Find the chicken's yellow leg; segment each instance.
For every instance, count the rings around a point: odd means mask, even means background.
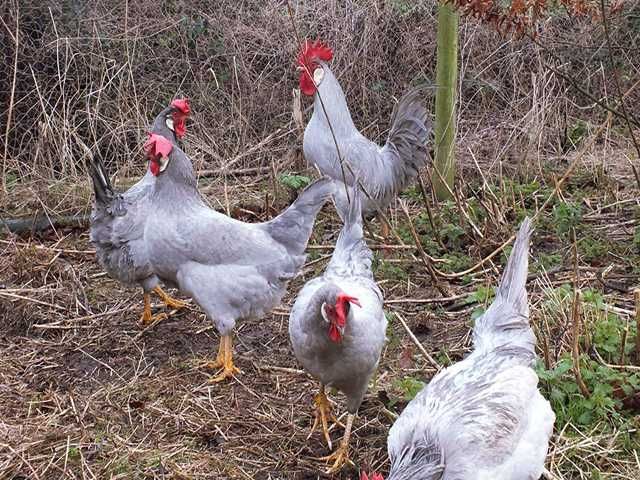
[[[314,397],[315,413],[315,419],[312,427],[307,439],[309,439],[320,423],[322,425],[323,433],[328,446],[331,451],[332,448],[332,444],[329,432],[328,419],[332,420],[336,424],[341,425],[340,423],[333,414],[331,405],[325,393],[325,386],[321,383],[319,393]]]
[[[210,379],[210,382],[215,383],[220,382],[242,372],[233,364],[233,347],[231,335],[226,335],[221,337],[221,345],[223,348],[223,352],[222,371],[216,376]]]
[[[144,305],[143,313],[141,317],[140,321],[143,327],[147,326],[158,321],[166,319],[167,317],[166,313],[159,313],[152,316],[150,298],[150,294],[145,292],[143,295]]]
[[[329,456],[323,457],[320,459],[329,462],[333,461],[333,464],[326,473],[330,475],[339,471],[347,464],[353,465],[353,463],[349,458],[349,441],[353,422],[355,415],[350,413],[348,416],[344,435],[337,450]]]
[[[200,365],[204,368],[215,370],[222,368],[224,364],[224,358],[225,346],[224,337],[222,337],[219,344],[219,349],[215,361],[207,361]]]
[[[187,306],[187,304],[181,300],[175,299],[168,294],[158,285],[153,290],[160,298],[166,306],[167,308],[174,309],[181,309]]]

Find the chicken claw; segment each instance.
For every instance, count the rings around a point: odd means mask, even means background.
[[[333,464],[325,473],[329,475],[336,473],[347,465],[355,465],[349,458],[349,442],[354,416],[353,414],[349,414],[345,431],[345,433],[337,450],[331,454],[325,457],[321,457],[320,460],[330,462],[334,462]]]
[[[335,424],[343,426],[333,414],[331,405],[325,393],[325,386],[321,384],[319,393],[314,397],[315,411],[315,419],[307,440],[310,438],[317,428],[320,422],[322,425],[323,433],[329,449],[332,450],[332,444],[329,432],[328,419],[329,419]]]
[[[224,366],[224,343],[225,343],[223,339],[221,339],[218,352],[215,361],[207,361],[203,362],[199,367],[212,370],[218,370]]]
[[[167,308],[174,309],[178,310],[186,307],[187,303],[178,299],[172,297],[163,290],[160,286],[156,286],[153,290],[160,298],[163,302]]]
[[[235,374],[239,374],[242,372],[233,364],[233,349],[231,336],[225,334],[220,341],[220,349],[222,352],[218,351],[218,356],[215,362],[210,362],[212,366],[217,365],[219,361],[221,363],[218,368],[222,367],[222,371],[216,376],[209,380],[210,383],[218,383],[228,378],[232,378]]]
[[[348,448],[348,444],[343,444],[341,443],[337,450],[330,455],[325,457],[321,457],[320,460],[330,462],[334,462],[332,466],[325,472],[328,476],[336,473],[343,469],[347,464],[353,466],[354,464],[349,457]]]
[[[147,292],[143,295],[144,301],[144,307],[140,322],[143,327],[146,327],[150,325],[169,318],[166,313],[159,313],[153,316],[151,310],[150,296]]]

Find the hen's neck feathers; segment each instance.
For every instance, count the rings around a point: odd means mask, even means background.
[[[444,457],[440,448],[434,439],[426,436],[419,441],[414,440],[414,443],[404,449],[397,458],[393,458],[391,469],[387,480],[440,480],[444,472]]]
[[[197,188],[197,181],[194,169],[191,161],[187,155],[175,145],[171,152],[169,162],[165,171],[158,176],[156,182],[156,194],[160,195],[165,199],[169,199],[180,202],[180,198],[188,197],[200,199],[200,195]]]
[[[341,137],[353,132],[353,130],[357,130],[351,117],[344,92],[328,65],[324,62],[320,62],[321,66],[324,70],[324,76],[317,90],[314,101],[314,109],[311,122],[320,122],[326,129],[326,133],[330,135],[329,127],[322,104],[324,105],[332,127],[336,136]]]

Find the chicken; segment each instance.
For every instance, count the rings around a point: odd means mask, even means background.
[[[383,209],[415,178],[419,169],[427,163],[427,145],[431,132],[431,126],[427,111],[420,102],[421,89],[413,89],[403,96],[394,109],[387,141],[382,147],[363,136],[353,123],[344,93],[328,64],[333,55],[332,50],[320,42],[305,42],[298,55],[299,81],[301,91],[307,96],[315,96],[313,114],[304,132],[303,151],[307,161],[318,168],[322,174],[329,176],[337,182],[335,201],[339,215],[344,219],[357,177],[368,194],[373,198],[363,198],[363,213],[367,215]],[[340,164],[340,158],[351,167],[352,173],[348,167]],[[340,157],[336,148],[336,141],[339,147]]]
[[[531,224],[529,219],[524,219],[493,303],[476,322],[473,333],[474,350],[466,359],[438,373],[424,389],[411,401],[391,428],[388,438],[388,451],[391,463],[389,480],[537,480],[542,473],[555,417],[550,405],[537,390],[538,377],[531,367],[535,359],[535,336],[529,325],[526,286],[528,264],[528,253]]]
[[[363,236],[360,191],[355,192],[330,262],[323,275],[308,281],[298,295],[290,314],[289,333],[295,356],[307,372],[320,382],[320,392],[315,396],[316,416],[310,436],[321,423],[328,446],[332,447],[328,427],[328,419],[336,421],[325,393],[325,386],[333,386],[346,395],[348,416],[344,435],[339,447],[333,454],[322,459],[334,462],[328,473],[338,472],[349,460],[348,449],[351,430],[354,419],[376,367],[385,341],[387,321],[383,311],[383,295],[374,280],[371,269],[372,253],[365,243]]]
[[[331,198],[335,188],[329,179],[320,179],[306,188],[289,208],[269,222],[254,224],[243,223],[211,209],[205,204],[198,192],[195,173],[191,161],[182,150],[159,135],[152,135],[145,147],[152,164],[156,164],[158,172],[150,199],[150,211],[145,228],[144,239],[152,271],[165,283],[177,286],[183,294],[192,297],[214,323],[221,337],[217,360],[205,364],[210,368],[222,369],[211,381],[220,381],[239,373],[233,362],[232,333],[237,320],[250,317],[260,318],[281,302],[288,281],[298,273],[306,258],[304,253],[316,216],[325,202]]]
[[[118,193],[113,189],[108,175],[101,161],[94,158],[89,165],[89,173],[92,180],[95,196],[95,202],[91,217],[90,239],[96,250],[99,263],[111,277],[127,285],[138,284],[143,288],[144,309],[140,320],[143,326],[167,317],[165,313],[151,315],[150,292],[156,292],[169,309],[179,309],[184,307],[185,303],[171,297],[161,289],[159,279],[153,272],[149,263],[144,238],[145,223],[149,213],[149,200],[155,179],[155,164],[150,162],[146,174],[126,192]],[[188,101],[184,99],[176,99],[154,119],[152,131],[166,136],[173,144],[177,145],[177,140],[186,134],[186,119],[190,112]]]

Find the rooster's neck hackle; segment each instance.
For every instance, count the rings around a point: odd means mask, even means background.
[[[323,109],[326,109],[332,127],[336,136],[342,137],[352,133],[356,128],[351,117],[345,95],[341,87],[330,68],[326,63],[322,63],[320,67],[324,69],[324,76],[322,81],[318,87],[314,102],[314,109],[311,122],[319,122],[325,127],[325,131],[330,135],[329,123]]]

